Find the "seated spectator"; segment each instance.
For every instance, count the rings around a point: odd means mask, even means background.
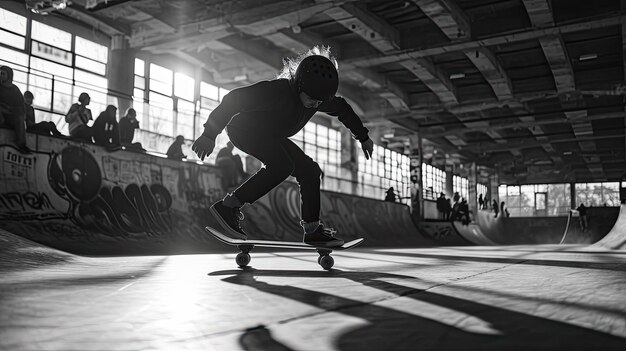
[[[396,195],[393,187],[390,187],[386,192],[386,194],[385,201],[390,202],[396,202]]]
[[[120,147],[120,140],[119,125],[116,118],[117,108],[112,105],[108,105],[106,109],[98,117],[93,124],[92,131],[94,142],[97,144],[111,149]]]
[[[120,141],[122,146],[129,150],[145,151],[140,142],[133,143],[132,140],[134,139],[135,129],[139,129],[139,123],[136,117],[136,111],[132,108],[128,108],[125,114],[125,116],[120,119],[119,123]]]
[[[73,103],[65,117],[65,121],[69,124],[69,131],[70,137],[76,139],[84,141],[92,142],[92,131],[88,124],[89,121],[93,119],[90,109],[87,108],[90,102],[90,96],[84,92],[79,95],[79,103]]]
[[[241,183],[244,174],[242,161],[240,156],[232,153],[234,146],[229,140],[226,146],[219,151],[216,158],[216,166],[220,167],[222,171],[222,185],[224,189],[228,189]]]
[[[172,159],[181,161],[183,159],[187,157],[187,156],[183,154],[182,150],[182,146],[184,143],[184,138],[182,135],[178,135],[167,151],[167,155],[168,159]]]
[[[44,121],[36,123],[35,115],[35,111],[32,105],[34,99],[34,95],[30,91],[26,91],[23,96],[24,96],[25,107],[26,123],[26,128],[28,132],[36,133],[40,134],[56,136],[63,136],[58,130],[55,123],[48,121]]]
[[[2,66],[0,69],[0,127],[12,129],[15,131],[15,141],[19,149],[26,153],[30,151],[26,145],[25,110],[24,100],[20,90],[13,82],[13,70],[7,66]]]

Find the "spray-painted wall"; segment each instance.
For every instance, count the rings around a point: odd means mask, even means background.
[[[217,226],[208,211],[210,205],[222,197],[225,191],[221,187],[221,173],[217,168],[192,162],[179,162],[151,155],[120,150],[110,152],[98,146],[33,134],[28,134],[28,145],[35,151],[24,155],[11,143],[12,131],[0,130],[0,140],[6,141],[0,148],[0,228],[50,246],[79,253],[102,254],[209,252],[224,248],[206,234],[203,228],[207,225]],[[347,239],[365,236],[367,245],[376,246],[429,244],[416,230],[410,219],[407,206],[332,192],[322,192],[322,218],[327,225],[335,227],[340,235]],[[246,216],[244,227],[252,238],[284,240],[301,240],[301,228],[299,224],[299,196],[296,184],[286,181],[252,206],[244,207]]]

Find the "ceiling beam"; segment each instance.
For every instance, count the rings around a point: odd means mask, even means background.
[[[352,67],[364,67],[377,66],[389,63],[395,63],[416,58],[420,58],[434,56],[454,52],[461,52],[470,51],[485,47],[510,44],[510,43],[534,40],[542,37],[610,27],[626,23],[626,15],[621,14],[608,16],[600,19],[589,19],[573,23],[566,24],[545,28],[526,30],[510,34],[502,34],[480,39],[442,44],[424,48],[400,50],[382,55],[349,59],[344,60],[343,64]]]
[[[352,4],[345,4],[340,7],[334,7],[324,12],[347,29],[360,36],[373,47],[382,53],[386,53],[401,49],[400,34],[397,29],[367,11],[364,7]],[[411,58],[397,62],[402,66],[409,71],[424,83],[439,99],[442,103],[454,103],[458,102],[454,87],[447,74],[433,64],[432,60],[426,59],[418,59]]]

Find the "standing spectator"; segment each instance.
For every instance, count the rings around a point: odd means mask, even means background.
[[[448,219],[449,215],[447,209],[447,204],[449,204],[448,200],[446,199],[445,195],[442,191],[436,201],[436,207],[439,212],[442,219]]]
[[[104,111],[97,118],[93,125],[92,130],[94,142],[99,145],[112,149],[120,147],[120,140],[119,125],[116,118],[117,108],[112,105],[108,105]]]
[[[503,216],[508,217],[510,217],[510,214],[506,206],[504,201],[502,201],[500,205],[500,209]]]
[[[489,209],[490,201],[487,194],[486,194],[483,201],[483,209]]]
[[[479,209],[482,210],[484,206],[484,201],[482,193],[480,194],[479,195],[478,201],[479,207]]]
[[[457,218],[461,220],[463,225],[467,225],[471,222],[470,215],[469,206],[466,199],[463,198],[460,202],[458,208],[458,213]]]
[[[390,202],[396,202],[396,195],[393,187],[390,187],[386,192],[385,201]]]
[[[233,155],[234,145],[229,141],[226,146],[219,151],[216,158],[216,164],[222,171],[222,185],[225,190],[227,190],[237,186],[241,181],[244,175],[243,164],[240,155]]]
[[[494,218],[495,217],[497,217],[499,212],[499,207],[497,201],[494,199],[492,202],[492,207],[495,214]]]
[[[71,138],[85,141],[92,142],[92,131],[88,124],[89,121],[93,119],[92,117],[91,110],[87,107],[90,102],[90,96],[84,92],[79,95],[78,102],[72,105],[65,117],[65,121],[69,124],[69,133]]]
[[[145,151],[140,142],[132,142],[134,138],[135,129],[139,129],[139,123],[136,117],[136,111],[132,107],[127,109],[125,116],[121,118],[119,122],[120,140],[121,145],[125,147],[130,150]]]
[[[178,135],[167,151],[167,155],[168,159],[172,159],[182,161],[182,159],[186,158],[187,156],[183,154],[182,147],[184,143],[184,136],[180,135]]]
[[[444,217],[445,220],[449,220],[451,219],[451,215],[452,209],[451,199],[447,198],[445,202]]]
[[[13,82],[13,70],[7,66],[0,66],[0,127],[12,129],[15,131],[15,142],[20,150],[24,152],[31,152],[26,145],[25,110],[24,100],[20,90]]]
[[[582,202],[576,210],[579,212],[579,221],[581,229],[581,230],[585,231],[589,228],[588,227],[587,208]]]
[[[58,130],[53,122],[48,121],[44,121],[36,123],[34,106],[33,108],[32,104],[34,99],[34,95],[30,91],[26,91],[24,94],[26,125],[27,131],[46,135],[59,136],[63,136]]]

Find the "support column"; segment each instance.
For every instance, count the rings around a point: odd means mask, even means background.
[[[494,172],[492,176],[490,178],[490,200],[492,203],[494,199],[499,204],[500,202],[498,190],[499,186],[498,166],[496,165],[494,168]],[[492,208],[491,204],[489,204],[489,208]]]
[[[578,207],[576,201],[576,192],[575,187],[576,183],[570,183],[570,203],[571,209],[575,209]]]
[[[452,199],[454,191],[453,181],[454,171],[454,165],[447,165],[446,163],[445,168],[446,180],[445,185],[445,189],[444,193],[445,193],[447,199]]]
[[[418,132],[410,136],[410,146],[411,150],[410,157],[410,171],[411,193],[411,214],[414,221],[420,221],[424,218],[423,211],[423,199],[422,168],[423,156],[422,149],[422,140]]]
[[[126,110],[132,106],[132,99],[134,84],[134,50],[129,48],[128,39],[123,35],[117,35],[112,38],[109,59],[107,67],[108,79],[108,94],[115,101],[108,101],[117,106],[119,117],[123,116]]]
[[[478,206],[477,199],[478,195],[477,194],[477,166],[475,162],[472,162],[469,167],[468,186],[469,186],[468,195],[469,199],[467,199],[469,208],[475,218],[477,211]]]

